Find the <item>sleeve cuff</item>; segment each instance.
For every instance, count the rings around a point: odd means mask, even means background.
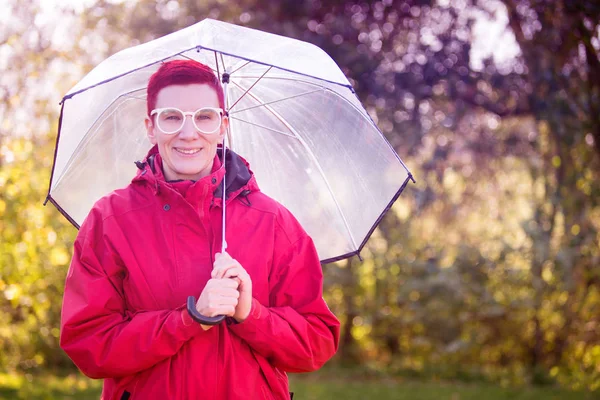
[[[264,307],[262,305],[259,301],[254,298],[253,297],[252,302],[251,309],[247,319],[260,319]]]
[[[198,333],[204,331],[201,325],[195,322],[190,316],[185,305],[178,308],[174,313],[179,314],[178,318],[180,323],[179,324],[181,331],[186,339],[190,339]]]
[[[252,335],[250,334],[256,333],[260,324],[260,320],[266,316],[267,311],[265,307],[257,300],[253,298],[251,307],[250,312],[247,318],[243,321],[239,323],[235,322],[228,324],[228,327],[241,336]]]
[[[191,317],[188,312],[187,309],[184,309],[180,311],[181,313],[181,318],[184,326],[186,326],[187,327],[197,323],[191,318]]]
[[[238,324],[243,324],[249,321],[250,320],[255,320],[260,319],[264,307],[253,297],[250,311],[247,317],[244,321],[243,321]]]

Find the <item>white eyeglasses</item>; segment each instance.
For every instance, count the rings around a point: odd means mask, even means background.
[[[200,108],[194,112],[185,112],[177,108],[171,107],[155,109],[151,111],[150,116],[157,115],[156,119],[156,123],[159,130],[166,134],[174,134],[180,131],[183,127],[187,116],[191,116],[193,124],[196,130],[205,134],[213,134],[218,131],[222,123],[223,109],[219,108],[209,107]]]

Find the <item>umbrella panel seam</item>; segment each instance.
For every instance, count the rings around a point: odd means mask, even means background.
[[[120,78],[153,65],[164,62],[169,59],[180,56],[183,57],[187,57],[184,53],[194,50],[198,50],[202,49],[234,58],[257,64],[275,68],[279,70],[284,71],[298,75],[308,77],[340,86],[349,88],[352,92],[353,90],[351,85],[333,81],[303,73],[295,71],[285,68],[250,59],[245,57],[237,56],[232,54],[207,47],[197,45],[183,50],[179,52],[131,70],[122,73],[111,78],[105,79],[89,86],[68,94],[64,96],[60,103],[62,103],[66,100],[73,97],[78,94],[84,92],[93,88]]]

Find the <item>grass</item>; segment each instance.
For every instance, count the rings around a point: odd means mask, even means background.
[[[85,400],[94,399],[99,399],[100,395],[102,382],[89,379],[82,375],[77,373],[54,375],[49,371],[33,374],[0,374],[0,400],[7,400],[25,399],[40,400],[71,399]]]
[[[361,377],[339,371],[326,371],[326,373],[316,373],[290,376],[291,390],[295,392],[295,399],[300,400],[333,399],[356,400],[361,399],[396,400],[514,400],[585,400],[600,399],[600,393],[574,392],[552,387],[503,388],[489,384],[479,383],[463,384],[459,383],[414,381],[381,377]],[[31,400],[47,400],[70,399],[79,400],[100,399],[101,381],[90,380],[77,373],[54,375],[48,372],[33,374],[0,374],[0,400],[26,399]]]

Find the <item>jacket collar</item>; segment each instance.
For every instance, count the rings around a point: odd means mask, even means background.
[[[203,179],[214,180],[216,188],[213,193],[214,197],[220,200],[223,195],[223,189],[222,180],[225,179],[226,193],[226,199],[229,200],[234,198],[242,192],[245,197],[250,192],[258,190],[258,186],[247,161],[230,149],[226,150],[225,169],[222,164],[223,150],[219,147],[216,154],[211,174]],[[136,161],[135,163],[138,168],[138,172],[132,182],[144,182],[153,186],[155,194],[160,193],[160,186],[168,184],[164,176],[162,169],[162,161],[156,145],[152,147],[143,161]]]
[[[215,164],[218,162],[219,167],[216,171],[221,171],[225,170],[225,174],[226,199],[230,198],[233,195],[239,193],[240,190],[248,185],[251,180],[256,184],[252,173],[249,168],[249,164],[241,157],[229,149],[226,150],[225,161],[225,169],[222,165],[223,151],[220,147],[215,158]],[[223,186],[221,181],[222,177],[219,180],[220,183],[214,193],[215,198],[223,198]]]

